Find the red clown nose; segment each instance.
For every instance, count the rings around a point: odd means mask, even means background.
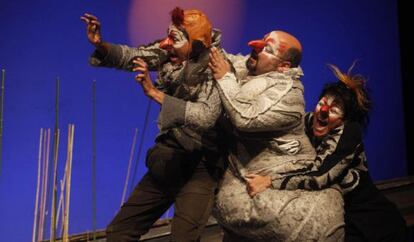
[[[320,116],[323,120],[324,119],[328,118],[329,114],[329,106],[327,105],[323,105],[320,109]]]
[[[261,52],[266,45],[266,42],[262,40],[254,40],[249,42],[248,41],[248,46],[252,48],[257,52]]]
[[[173,43],[173,42],[168,36],[167,38],[161,41],[159,47],[162,49],[166,49],[171,47]]]

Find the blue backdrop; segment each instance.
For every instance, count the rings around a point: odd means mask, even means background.
[[[60,78],[60,100],[59,123],[61,131],[61,142],[59,160],[59,175],[61,179],[66,155],[67,124],[75,123],[75,130],[70,211],[70,234],[92,230],[92,97],[92,80],[96,80],[97,90],[97,228],[105,228],[119,208],[127,169],[130,150],[135,127],[141,134],[148,101],[133,79],[134,74],[110,69],[93,68],[88,65],[87,59],[93,48],[86,40],[85,27],[79,18],[85,11],[99,16],[102,23],[104,40],[132,45],[142,44],[165,35],[170,10],[177,5],[187,8],[199,8],[207,13],[215,26],[221,28],[224,36],[223,45],[229,52],[246,54],[250,52],[246,44],[249,40],[262,38],[264,34],[275,29],[285,30],[297,36],[304,48],[302,67],[305,73],[303,80],[306,90],[307,110],[312,111],[323,84],[334,79],[325,64],[334,63],[345,71],[356,58],[360,60],[354,71],[366,75],[374,104],[371,121],[365,140],[371,173],[376,180],[397,177],[406,175],[405,141],[402,99],[397,11],[396,0],[287,1],[243,0],[222,1],[218,0],[162,0],[108,1],[77,0],[69,1],[49,0],[35,1],[16,0],[0,2],[0,68],[6,70],[5,88],[2,172],[0,178],[0,241],[27,241],[31,240],[37,177],[37,159],[40,128],[54,127],[55,79]],[[143,158],[157,131],[155,123],[158,110],[157,104],[153,103],[149,117],[149,125],[143,145]],[[136,176],[135,183],[144,174],[145,169],[141,158]]]

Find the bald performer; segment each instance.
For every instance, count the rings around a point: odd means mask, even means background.
[[[305,133],[303,118],[305,114],[304,89],[300,79],[303,73],[299,66],[302,50],[300,42],[291,34],[281,31],[272,31],[259,40],[250,41],[248,45],[253,49],[248,57],[225,55],[232,63],[237,73],[231,73],[230,65],[222,54],[214,49],[210,55],[210,64],[229,123],[229,134],[226,141],[229,146],[229,168],[225,174],[216,197],[216,202],[213,214],[225,231],[224,241],[341,241],[344,233],[343,202],[340,190],[330,188],[315,192],[300,190],[287,191],[276,189],[272,182],[285,177],[313,170],[315,166],[315,153]]]

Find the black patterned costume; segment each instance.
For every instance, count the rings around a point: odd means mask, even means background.
[[[279,189],[295,189],[318,190],[332,186],[338,186],[344,194],[345,208],[345,241],[349,242],[370,241],[388,241],[398,242],[407,241],[407,235],[405,222],[395,205],[385,198],[378,190],[370,177],[362,139],[362,133],[360,125],[356,122],[347,122],[333,130],[326,136],[322,139],[313,136],[312,127],[313,113],[308,113],[305,118],[305,122],[306,132],[317,152],[317,156],[316,160],[319,168],[306,174],[285,177],[282,179],[274,180],[273,186]]]

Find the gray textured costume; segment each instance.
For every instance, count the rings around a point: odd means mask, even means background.
[[[140,48],[113,45],[111,51],[101,63],[102,57],[96,56],[90,58],[93,65],[116,67],[122,69],[132,69],[131,59],[137,56],[143,57],[150,69],[159,71],[159,86],[167,93],[159,115],[160,135],[169,130],[180,135],[175,135],[178,139],[183,134],[201,142],[201,135],[214,125],[221,111],[220,98],[226,109],[229,117],[236,128],[230,143],[230,169],[226,174],[217,197],[215,215],[222,226],[254,241],[308,241],[313,239],[317,241],[341,241],[343,221],[343,204],[341,195],[337,190],[329,189],[314,192],[298,190],[292,191],[267,190],[251,199],[248,195],[243,175],[250,172],[273,176],[274,180],[312,170],[314,163],[315,154],[304,134],[303,127],[304,106],[302,85],[298,79],[301,74],[301,69],[293,69],[287,73],[272,72],[259,76],[246,78],[245,57],[227,55],[237,71],[238,78],[243,81],[238,83],[232,74],[228,74],[220,81],[218,91],[212,80],[199,80],[195,83],[186,83],[186,80],[198,80],[194,77],[188,78],[182,66],[173,66],[168,63],[161,65],[168,58],[156,43]],[[187,101],[184,101],[181,93],[185,93]],[[178,131],[175,127],[182,127]]]
[[[170,61],[167,52],[159,48],[159,40],[149,45],[133,48],[122,45],[109,45],[107,56],[103,56],[97,51],[91,56],[90,63],[97,66],[114,67],[119,69],[132,70],[133,66],[132,59],[139,57],[147,63],[150,70],[158,72],[158,87],[166,93],[159,117],[159,123],[160,133],[156,139],[156,143],[147,153],[146,163],[148,170],[107,228],[107,241],[136,241],[142,234],[146,233],[153,223],[174,203],[175,211],[172,223],[172,241],[198,241],[202,231],[210,215],[214,200],[214,194],[217,187],[218,179],[223,174],[223,161],[220,150],[216,121],[222,112],[219,95],[208,66],[209,49],[201,49],[181,64],[173,65]],[[215,45],[220,43],[219,35],[216,31]]]
[[[244,176],[249,173],[268,175],[277,180],[283,177],[301,173],[314,169],[315,159],[315,153],[304,131],[304,110],[303,87],[299,79],[302,74],[301,68],[293,68],[283,73],[271,72],[258,76],[248,76],[243,78],[245,71],[238,71],[238,78],[228,72],[218,83],[219,94],[228,116],[234,126],[229,157],[230,166],[224,177],[219,192],[216,196],[216,205],[214,209],[214,215],[222,226],[234,233],[243,236],[249,241],[341,241],[343,237],[343,200],[340,191],[330,188],[320,191],[306,191],[302,190],[284,191],[273,189],[268,189],[252,198],[247,194]],[[237,70],[240,63],[244,62],[245,58],[227,55]]]
[[[132,71],[134,65],[132,60],[137,57],[142,58],[148,65],[149,71],[158,71],[157,84],[157,88],[166,93],[164,102],[161,108],[158,120],[159,127],[161,131],[160,135],[172,128],[180,126],[186,134],[201,142],[200,132],[196,131],[208,130],[214,126],[221,112],[220,100],[217,89],[214,86],[211,73],[207,68],[208,58],[208,54],[203,56],[195,63],[190,62],[181,64],[173,64],[168,61],[168,53],[164,50],[159,48],[159,40],[153,43],[135,48],[124,45],[118,45],[110,44],[109,53],[105,56],[100,56],[99,52],[94,52],[89,61],[92,66],[111,67],[124,70]],[[214,33],[212,46],[219,47],[221,39],[221,33],[217,30]]]

